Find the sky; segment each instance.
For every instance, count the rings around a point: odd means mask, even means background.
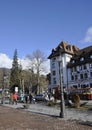
[[[31,54],[38,49],[43,52],[46,56],[47,57],[49,56],[53,48],[57,47],[57,46],[61,41],[65,41],[80,48],[80,49],[88,46],[92,45],[92,0],[0,0],[0,67],[7,66],[7,67],[11,67],[11,65],[15,49],[17,49],[18,53],[18,56],[23,62],[25,64],[24,60],[25,56]]]

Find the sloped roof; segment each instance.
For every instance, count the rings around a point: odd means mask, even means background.
[[[82,55],[83,53],[83,55],[89,53],[91,50],[92,52],[92,46],[87,46],[89,47],[84,48],[80,50],[79,49],[78,55]]]
[[[69,43],[63,41],[60,43],[59,44],[55,49],[52,49],[52,51],[48,58],[49,59],[53,58],[54,57],[61,55],[60,54],[60,53],[64,54],[62,53],[67,53],[73,55],[79,51],[79,47],[78,49],[76,46],[68,44]]]
[[[88,46],[88,47],[82,49],[78,51],[79,52],[74,55],[73,56],[68,64],[68,67],[70,67],[83,64],[90,62],[88,63],[92,62],[92,58],[91,60],[90,55],[92,55],[92,46]],[[80,59],[83,58],[85,59],[81,62]],[[76,63],[72,63],[73,59],[75,62]]]

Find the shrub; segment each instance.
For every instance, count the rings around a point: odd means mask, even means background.
[[[74,104],[76,108],[79,108],[80,106],[80,98],[78,94],[74,94]]]
[[[53,101],[51,100],[50,100],[49,102],[48,100],[47,106],[52,106],[57,104]]]

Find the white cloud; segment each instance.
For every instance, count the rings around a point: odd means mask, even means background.
[[[9,70],[12,66],[12,59],[9,58],[6,54],[0,53],[0,68],[5,67],[5,68],[9,68]],[[18,59],[20,65],[21,62],[21,64],[23,69],[28,69],[29,66],[30,68],[31,63],[29,59],[27,58],[21,58],[23,59]],[[50,65],[48,59],[43,66],[45,66],[43,67],[47,69],[44,70],[44,74],[46,74],[50,72],[49,69]]]
[[[80,42],[92,42],[92,27],[88,28],[88,29],[86,33],[85,38]]]
[[[0,53],[0,68],[4,67],[7,68],[11,68],[12,66],[12,59],[9,58],[6,54]],[[27,68],[29,63],[28,59],[18,59],[20,65],[20,62],[24,70],[25,69]]]
[[[0,53],[0,68],[4,67],[7,68],[11,68],[12,66],[12,61],[6,54]]]

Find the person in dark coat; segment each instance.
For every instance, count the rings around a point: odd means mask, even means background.
[[[30,92],[29,96],[29,100],[31,104],[32,102],[32,94]]]
[[[25,102],[27,105],[28,101],[28,95],[26,93],[25,98]]]

